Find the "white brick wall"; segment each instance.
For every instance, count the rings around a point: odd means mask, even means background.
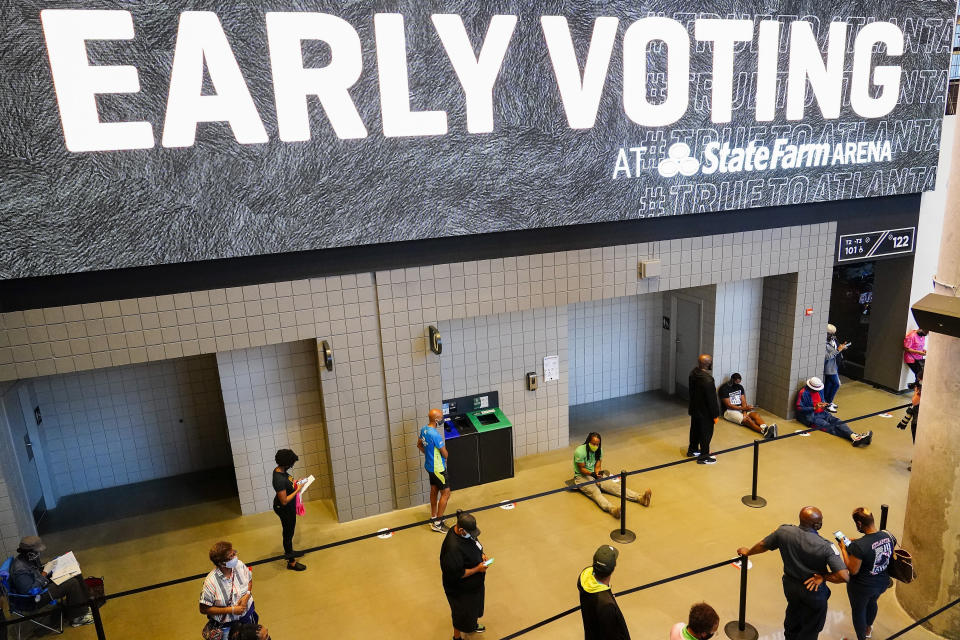
[[[55,494],[60,496],[160,478],[230,464],[225,422],[215,361],[210,355],[38,378],[32,382],[43,417],[40,433]]]
[[[276,450],[283,448],[291,449],[300,457],[291,474],[298,478],[313,474],[317,479],[306,494],[307,500],[331,497],[331,480],[318,376],[315,341],[306,340],[223,352],[216,354],[242,512],[248,514],[272,510],[273,496],[272,479]]]
[[[569,305],[570,404],[574,405],[633,394],[660,388],[661,384],[660,369],[662,294],[653,293],[645,295],[618,298]]]
[[[714,361],[713,374],[718,386],[727,381],[731,373],[738,372],[742,375],[746,395],[751,404],[757,404],[757,381],[759,361],[759,348],[761,337],[761,312],[763,289],[763,279],[756,279],[717,284],[716,292],[713,357]]]

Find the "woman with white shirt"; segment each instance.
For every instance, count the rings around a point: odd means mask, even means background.
[[[215,567],[205,578],[199,604],[200,613],[207,616],[208,621],[202,632],[204,640],[227,640],[231,627],[241,623],[258,623],[259,617],[255,609],[252,594],[252,571],[239,560],[237,551],[230,542],[221,541],[214,544],[208,556]]]

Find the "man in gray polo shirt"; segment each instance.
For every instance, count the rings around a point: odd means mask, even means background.
[[[818,534],[822,524],[822,513],[817,507],[803,507],[799,515],[799,526],[785,524],[749,549],[745,547],[738,548],[738,555],[753,555],[772,550],[779,550],[784,564],[783,587],[787,605],[784,622],[784,640],[816,640],[825,623],[830,592],[824,582],[843,583],[849,582],[849,573],[836,546]]]

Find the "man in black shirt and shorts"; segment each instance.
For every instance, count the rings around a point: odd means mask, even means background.
[[[727,420],[747,427],[767,438],[777,438],[777,424],[767,425],[754,406],[750,405],[747,401],[744,388],[741,383],[742,379],[740,373],[733,373],[728,382],[720,386],[718,390],[718,395],[723,412],[723,417]]]
[[[831,592],[824,582],[844,583],[849,581],[849,573],[836,546],[817,533],[822,526],[822,513],[818,508],[809,506],[802,509],[799,516],[799,526],[785,524],[749,549],[743,546],[737,550],[738,555],[753,555],[772,550],[779,550],[784,564],[783,588],[787,603],[784,622],[784,640],[816,640],[826,621],[828,599]]]
[[[888,587],[890,580],[888,570],[897,541],[892,535],[885,531],[878,530],[873,514],[867,508],[859,507],[852,514],[857,531],[865,535],[851,542],[849,546],[845,545],[843,540],[839,540],[841,555],[851,575],[847,588],[853,623],[858,640],[864,640],[872,635],[872,627],[878,612],[877,600]]]

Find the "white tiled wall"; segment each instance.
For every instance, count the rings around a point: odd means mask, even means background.
[[[230,461],[223,409],[214,357],[202,356],[38,378],[32,382],[43,417],[40,432],[56,497],[228,465]]]
[[[731,373],[737,372],[741,374],[748,401],[752,404],[757,404],[757,382],[759,362],[759,346],[761,338],[761,311],[763,292],[763,279],[759,278],[726,283],[719,283],[716,287],[715,322],[713,355],[714,361],[713,374],[718,386],[727,381]]]
[[[574,405],[633,394],[661,388],[661,337],[662,293],[651,293],[643,295],[580,303],[569,305],[570,404]]]
[[[537,453],[567,446],[568,423],[567,308],[547,308],[440,322],[439,328],[444,338],[444,349],[440,359],[443,398],[459,397],[490,391],[498,391],[500,407],[514,426],[514,457]],[[546,382],[543,377],[543,360],[544,356],[560,356],[560,381]],[[526,372],[537,371],[539,383],[537,391],[526,390]]]
[[[307,500],[331,497],[331,481],[317,369],[315,341],[305,340],[260,347],[220,352],[216,358],[230,438],[242,512],[246,514],[270,511],[275,493],[272,487],[272,472],[276,465],[274,458],[277,450],[283,448],[292,449],[300,458],[291,474],[298,478],[314,475],[316,480],[306,495]]]

